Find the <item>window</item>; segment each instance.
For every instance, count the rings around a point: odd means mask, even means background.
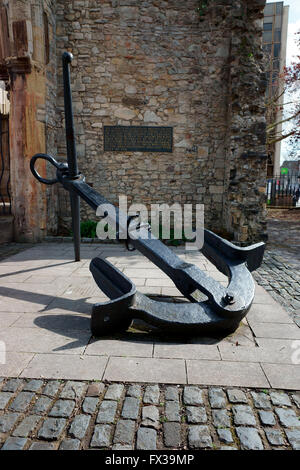
[[[274,13],[274,5],[272,4],[267,4],[264,9],[264,15],[266,16],[275,14]]]
[[[275,28],[281,28],[282,24],[282,16],[276,16],[275,19]]]
[[[276,14],[280,14],[281,16],[283,9],[283,2],[278,3],[280,2],[278,2],[276,5]]]
[[[272,31],[272,23],[264,23],[264,28],[263,26],[264,31]]]
[[[273,16],[264,16],[263,22],[266,23],[273,23]]]
[[[274,42],[281,42],[281,31],[280,29],[276,29],[274,33]]]
[[[263,36],[263,42],[265,43],[272,42],[272,31],[264,31]]]
[[[280,44],[274,44],[274,56],[275,58],[279,58],[280,56]]]
[[[272,77],[272,84],[276,84],[274,85],[278,84],[278,72],[273,72]]]

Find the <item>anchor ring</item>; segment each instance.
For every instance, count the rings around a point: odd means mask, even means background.
[[[42,159],[47,161],[51,163],[56,169],[60,170],[67,169],[68,167],[66,163],[60,163],[55,160],[51,155],[39,153],[40,154],[35,154],[31,159],[30,164],[30,168],[33,175],[38,181],[45,184],[50,185],[54,184],[58,182],[58,178],[50,179],[46,179],[40,176],[39,174],[35,168],[35,164],[38,159]]]

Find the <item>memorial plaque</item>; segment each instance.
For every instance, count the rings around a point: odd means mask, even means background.
[[[104,126],[104,151],[116,151],[120,152],[125,151],[148,152],[173,152],[173,127],[133,126]]]

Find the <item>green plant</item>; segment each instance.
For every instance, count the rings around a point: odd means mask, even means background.
[[[196,11],[201,19],[203,20],[202,18],[205,14],[208,4],[208,0],[199,0],[199,5]]]
[[[81,237],[86,238],[96,238],[97,235],[96,234],[97,222],[93,220],[85,220],[87,221],[82,221],[80,224],[80,229]],[[108,223],[105,227],[105,230],[108,231]],[[73,232],[71,229],[70,234],[70,236],[73,236]]]
[[[174,227],[170,227],[170,237],[168,240],[168,245],[174,246],[178,246],[179,245],[183,242],[187,242],[188,240],[185,236],[183,230],[182,230],[180,238],[175,238],[175,231]],[[163,229],[162,225],[159,225],[159,239],[161,240],[165,240],[165,238],[163,238]]]
[[[163,417],[160,417],[160,422],[162,423],[167,421],[167,418],[165,416],[161,416]]]
[[[89,220],[81,222],[80,227],[81,237],[91,238],[95,238],[96,236],[96,230],[97,222],[92,220]]]

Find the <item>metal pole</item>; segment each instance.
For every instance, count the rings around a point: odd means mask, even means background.
[[[69,173],[69,178],[74,179],[78,178],[78,171],[76,147],[74,128],[72,105],[72,97],[70,79],[70,70],[69,66],[73,58],[72,53],[64,52],[62,57],[63,67],[64,98],[65,116],[66,143],[67,145],[67,157]],[[75,261],[80,261],[80,197],[71,191],[70,196],[72,220],[72,226],[74,241],[74,247]]]

